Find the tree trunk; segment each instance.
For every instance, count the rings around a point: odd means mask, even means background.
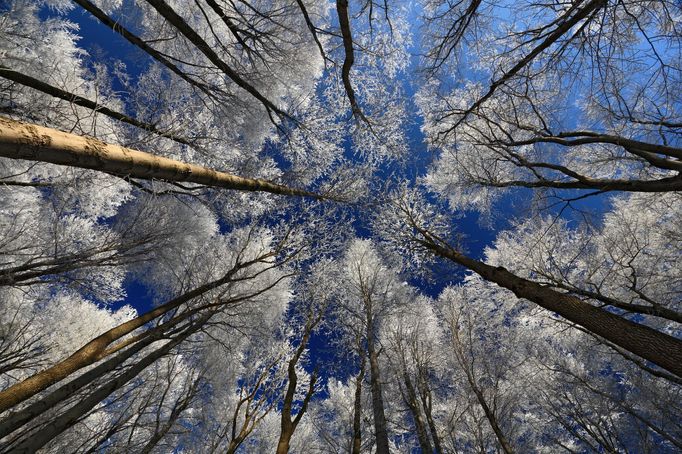
[[[431,437],[433,441],[436,454],[442,454],[443,452],[441,443],[434,420],[433,420],[431,400],[431,391],[426,378],[420,377],[418,384],[420,398],[430,431]]]
[[[162,157],[112,144],[108,144],[91,137],[83,137],[36,125],[0,117],[0,156],[15,159],[24,159],[96,170],[136,178],[195,183],[220,188],[248,191],[260,191],[284,195],[306,196],[320,198],[320,196],[307,191],[289,188],[263,180],[244,178],[200,166]]]
[[[479,182],[480,185],[495,187],[515,187],[538,188],[575,189],[590,189],[602,191],[647,192],[673,192],[682,190],[682,176],[676,174],[675,176],[662,178],[654,180],[632,180],[598,179],[585,177],[581,177],[578,181],[553,181],[549,180],[523,181],[483,182]]]
[[[407,372],[408,371],[403,371],[403,380],[407,394],[403,396],[405,401],[406,402],[414,420],[416,431],[422,453],[431,453],[433,452],[425,424],[422,418],[414,386]]]
[[[281,413],[281,429],[276,454],[288,454],[290,442],[297,426],[307,409],[307,405],[314,392],[315,376],[311,377],[311,384],[302,406],[297,415],[292,419],[292,411],[293,403],[298,382],[298,378],[296,372],[296,366],[306,347],[313,329],[315,325],[308,324],[301,341],[293,357],[289,360],[287,369],[288,375],[288,383]]]
[[[342,68],[342,80],[351,108],[353,115],[358,119],[368,123],[367,119],[362,112],[358,104],[350,77],[350,72],[354,62],[354,50],[348,10],[348,0],[337,0],[336,6],[340,29],[343,41],[345,56]]]
[[[648,327],[628,320],[589,304],[571,295],[556,291],[515,275],[502,267],[494,267],[468,257],[452,249],[438,245],[432,240],[418,240],[426,247],[438,255],[461,265],[475,272],[485,279],[510,290],[518,297],[527,299],[550,311],[554,312],[595,334],[641,357],[682,378],[682,341],[676,338]],[[426,234],[427,238],[432,238]]]
[[[49,410],[72,395],[85,386],[117,368],[130,358],[159,339],[162,332],[160,329],[157,333],[152,333],[148,336],[114,357],[97,365],[66,384],[51,392],[47,395],[16,412],[12,412],[0,422],[0,439],[16,430],[41,414]]]
[[[277,446],[276,454],[287,454],[289,451],[289,444],[295,430],[295,426],[292,420],[291,415],[292,407],[298,379],[295,369],[296,364],[299,355],[295,355],[295,359],[290,359],[288,366],[288,383],[281,414],[281,425],[280,435]]]
[[[375,345],[373,321],[371,312],[369,313],[367,323],[367,345],[370,368],[370,386],[372,397],[373,412],[376,442],[377,447],[376,454],[389,454],[388,430],[385,416],[380,377],[380,372],[378,360],[378,353],[376,352]]]
[[[120,339],[149,322],[179,307],[183,304],[205,293],[229,282],[237,271],[258,261],[254,260],[234,267],[221,278],[198,287],[136,318],[121,324],[100,335],[86,344],[67,358],[40,372],[0,392],[0,413],[5,411],[67,377],[71,374],[100,360],[107,354],[117,350],[120,345],[108,348],[112,343]],[[125,340],[123,345],[130,345]]]
[[[464,370],[471,388],[484,412],[485,416],[489,423],[503,451],[507,454],[514,454],[514,451],[508,441],[498,422],[497,417],[493,411],[490,408],[486,401],[482,391],[476,383],[468,368],[468,365],[462,363],[461,365]]]
[[[201,328],[209,318],[211,314],[207,314],[196,322],[182,333],[158,349],[148,354],[135,363],[126,371],[98,388],[36,432],[20,441],[18,445],[10,447],[13,452],[34,452],[41,448],[51,440],[72,426],[101,401],[122,387],[150,365],[165,355],[191,335]]]
[[[364,379],[366,364],[366,357],[365,352],[359,349],[359,353],[361,358],[360,370],[356,378],[355,394],[354,399],[353,427],[352,450],[352,454],[360,454],[362,441],[361,426],[362,396],[362,384]]]

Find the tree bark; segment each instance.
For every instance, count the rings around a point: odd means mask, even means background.
[[[354,116],[368,124],[368,121],[362,112],[356,99],[355,92],[350,79],[350,71],[354,63],[354,53],[353,42],[348,11],[348,0],[337,0],[336,6],[339,23],[343,41],[345,56],[342,68],[342,79],[347,96]]]
[[[628,351],[635,354],[682,378],[682,340],[676,338],[648,327],[628,320],[589,304],[571,295],[556,291],[515,275],[502,267],[494,267],[466,256],[450,248],[439,245],[427,233],[423,232],[429,240],[417,240],[422,244],[436,254],[468,268],[486,279],[512,291],[517,297],[529,300],[548,310],[553,312]]]
[[[403,397],[412,415],[415,425],[418,440],[422,453],[431,453],[433,452],[425,424],[424,424],[417,399],[415,388],[408,374],[404,369],[403,374],[403,381],[406,393]]]
[[[389,454],[389,446],[387,424],[385,417],[384,404],[383,402],[379,363],[375,345],[373,319],[371,312],[368,309],[367,324],[367,347],[370,366],[370,386],[372,397],[373,412],[376,442],[377,447],[376,454]]]
[[[473,361],[467,361],[464,353],[457,326],[452,327],[453,346],[457,360],[461,368],[464,372],[471,389],[474,393],[481,408],[503,451],[507,454],[515,454],[499,424],[497,416],[493,410],[489,406],[481,389],[477,384],[473,369]]]
[[[190,77],[182,71],[174,64],[160,53],[147,44],[140,38],[122,26],[120,22],[114,20],[91,2],[87,0],[72,0],[78,4],[95,17],[103,24],[129,41],[129,42],[143,51],[191,85],[197,88],[210,97],[214,96],[206,85],[195,80]]]
[[[84,415],[116,390],[122,387],[150,365],[166,354],[202,327],[212,314],[207,314],[175,338],[156,350],[148,354],[133,365],[125,372],[101,386],[38,431],[27,438],[22,439],[19,444],[11,447],[13,452],[35,452],[74,424]]]
[[[136,178],[195,183],[220,188],[248,191],[260,191],[283,195],[307,196],[317,198],[322,197],[307,191],[290,188],[262,180],[244,178],[200,166],[162,157],[112,144],[108,144],[91,137],[83,137],[36,125],[0,117],[0,156],[15,159],[23,159],[97,170]]]
[[[205,293],[229,282],[237,271],[258,261],[254,260],[235,266],[221,278],[198,287],[136,318],[117,326],[102,334],[86,344],[67,358],[42,371],[37,373],[14,385],[0,392],[0,413],[1,413],[31,397],[67,377],[74,372],[90,365],[102,359],[104,354],[108,354],[119,349],[116,345],[108,348],[112,343],[120,339],[149,322],[179,307],[183,304]]]
[[[360,370],[356,378],[354,401],[353,425],[352,454],[360,454],[362,441],[361,424],[362,402],[362,384],[364,379],[366,366],[366,354],[359,348],[359,354],[361,358],[360,366]]]
[[[112,371],[136,354],[156,341],[160,339],[161,330],[157,336],[152,333],[147,337],[114,357],[105,361],[55,390],[50,392],[48,395],[16,412],[12,412],[0,422],[0,439],[11,433],[72,395],[88,384]]]
[[[288,454],[291,439],[300,421],[307,410],[308,403],[314,392],[314,387],[316,380],[315,373],[311,378],[311,382],[303,403],[297,415],[292,419],[292,413],[293,403],[298,382],[298,378],[296,372],[296,366],[307,345],[311,334],[316,324],[308,323],[306,327],[303,337],[293,357],[289,360],[287,369],[288,377],[288,382],[282,409],[281,414],[281,425],[280,435],[276,450],[276,454]]]
[[[423,409],[426,417],[436,454],[443,454],[442,446],[432,414],[431,391],[427,381],[425,377],[420,376],[418,383],[419,394]]]
[[[542,180],[531,181],[519,180],[496,182],[477,181],[481,186],[499,187],[551,188],[558,189],[591,189],[604,192],[609,191],[640,192],[649,193],[682,191],[682,176],[677,175],[675,176],[662,178],[655,180],[633,180],[611,179],[598,179],[586,177],[582,177],[577,181],[564,181]]]
[[[535,58],[552,45],[581,21],[585,20],[590,21],[588,17],[597,11],[607,3],[607,0],[592,0],[580,9],[581,2],[574,3],[565,13],[562,21],[557,21],[558,25],[552,33],[547,34],[545,39],[498,79],[491,82],[488,91],[474,102],[471,106],[461,113],[461,117],[457,120],[455,124],[446,131],[445,135],[449,134],[457,128],[470,114],[474,112],[489,99],[490,99],[498,88],[518,73],[525,67],[531,63]]]
[[[211,62],[240,87],[246,91],[262,103],[268,111],[274,112],[281,117],[293,120],[288,114],[280,109],[272,102],[265,97],[254,87],[245,80],[219,57],[207,42],[180,16],[163,0],[146,0],[150,5],[188,40],[202,52]]]

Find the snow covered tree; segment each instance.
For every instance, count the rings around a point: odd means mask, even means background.
[[[449,242],[451,227],[443,222],[443,218],[434,217],[430,214],[434,208],[415,190],[395,193],[391,204],[377,217],[376,225],[382,231],[387,242],[403,248],[405,242],[411,243],[420,255],[426,252],[459,265],[504,288],[511,290],[517,297],[526,299],[557,314],[626,351],[647,360],[679,377],[682,373],[679,360],[681,341],[675,336],[615,314],[585,300],[580,295],[547,286],[532,276],[525,277],[496,264],[492,265],[465,255]],[[516,255],[515,262],[520,258]]]
[[[681,190],[679,90],[674,89],[680,82],[678,18],[680,8],[671,2],[619,2],[597,1],[563,3],[454,1],[425,3],[426,62],[431,76],[419,94],[419,102],[426,119],[424,128],[428,139],[442,153],[425,180],[456,208],[490,209],[490,203],[515,187],[550,190],[581,189],[596,193],[611,191],[659,192]],[[448,71],[455,67],[463,77],[455,84]]]
[[[682,449],[681,213],[682,129],[679,1],[579,0],[569,2],[313,0],[11,0],[0,4],[0,452],[320,452],[349,453],[676,452]]]

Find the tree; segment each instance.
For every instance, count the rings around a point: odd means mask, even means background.
[[[350,246],[344,258],[343,265],[344,273],[343,288],[346,293],[342,297],[342,312],[345,319],[344,328],[349,331],[351,341],[363,346],[360,360],[363,365],[365,355],[368,364],[377,452],[389,452],[389,435],[386,417],[382,376],[379,359],[381,349],[378,339],[380,327],[383,321],[398,305],[404,290],[398,281],[397,274],[383,263],[370,241],[356,239]],[[361,365],[361,375],[365,367]]]
[[[513,14],[503,13],[510,4],[489,5],[473,2],[426,3],[426,33],[430,40],[426,57],[432,71],[430,80],[420,92],[420,105],[427,119],[425,128],[430,142],[442,150],[442,155],[427,177],[428,184],[450,201],[453,207],[489,210],[491,202],[514,186],[548,190],[576,189],[591,190],[591,194],[613,191],[655,192],[678,191],[680,187],[679,113],[672,88],[680,76],[675,53],[664,50],[680,42],[673,24],[675,7],[667,4],[658,7],[637,2],[580,2],[564,8],[548,4],[513,4]],[[452,90],[444,75],[452,64],[461,68],[464,64],[481,68],[489,82],[473,72],[465,73],[466,82]],[[465,60],[455,59],[461,53],[469,53]],[[535,18],[532,26],[523,19],[527,17]]]
[[[208,0],[180,1],[14,0],[0,5],[0,399],[0,452],[338,452],[676,452],[682,449],[680,259],[681,220],[680,7],[677,2],[583,0],[565,3],[460,0],[409,2],[370,0]]]
[[[293,334],[289,336],[292,342],[298,342],[286,363],[287,369],[287,376],[285,392],[282,403],[279,439],[277,443],[277,454],[288,454],[293,435],[307,411],[312,397],[316,391],[316,384],[318,377],[317,365],[311,376],[300,370],[311,338],[318,331],[324,323],[328,308],[334,298],[335,290],[330,278],[334,271],[334,262],[320,260],[308,271],[309,275],[299,286],[299,301],[293,305],[293,311],[292,318],[295,322]],[[308,379],[307,389],[304,384],[303,391],[299,387],[299,383],[301,374]]]
[[[0,156],[16,159],[28,159],[56,164],[64,164],[84,168],[88,168],[130,177],[194,183],[230,189],[247,190],[261,190],[278,194],[315,196],[311,193],[288,188],[261,180],[247,179],[221,172],[152,155],[139,151],[111,145],[92,138],[85,138],[33,125],[24,124],[8,119],[0,118]]]
[[[403,308],[392,316],[382,328],[382,341],[399,395],[406,407],[406,413],[410,415],[412,421],[408,423],[415,428],[409,431],[416,433],[418,443],[422,452],[443,452],[439,429],[435,423],[433,406],[434,395],[433,388],[438,381],[442,369],[438,366],[446,359],[438,349],[443,343],[440,322],[432,309],[433,303],[428,298],[421,296],[409,302],[405,300]]]
[[[171,342],[149,353],[131,367],[126,380],[116,379],[100,389],[102,393],[110,393],[124,385],[149,365],[209,322],[220,326],[221,321],[213,318],[228,306],[235,310],[246,301],[253,303],[287,277],[285,273],[276,272],[281,263],[272,259],[277,253],[267,249],[261,249],[262,245],[254,244],[249,231],[236,232],[242,247],[233,252],[234,264],[223,272],[209,268],[204,269],[203,276],[195,274],[194,279],[209,279],[208,283],[197,286],[153,310],[114,327],[93,339],[65,359],[59,361],[50,367],[15,384],[2,392],[2,401],[6,408],[10,408],[44,390],[49,386],[61,382],[82,368],[98,362],[98,365],[47,395],[12,414],[3,421],[3,433],[10,433],[37,416],[51,408],[95,380],[114,370],[136,354],[161,339],[169,338]],[[74,416],[65,416],[61,431],[65,429],[72,423]],[[81,410],[76,410],[79,406],[74,406],[71,411],[87,411],[100,401],[101,397]],[[145,330],[135,332],[157,318],[161,320],[160,324],[150,326]],[[249,285],[249,279],[260,279],[261,285]],[[223,275],[211,281],[207,273]],[[50,438],[42,438],[42,443],[48,442]],[[193,305],[183,307],[187,302]],[[189,281],[186,285],[196,285]],[[92,396],[102,396],[94,392]],[[255,265],[255,269],[246,270]]]
[[[449,244],[445,238],[448,232],[440,219],[429,219],[428,209],[419,208],[428,204],[413,193],[396,194],[393,206],[378,219],[378,226],[388,233],[388,242],[397,242],[404,239],[437,256],[455,263],[504,288],[511,290],[517,297],[528,299],[543,308],[559,314],[563,317],[605,340],[649,361],[679,377],[682,375],[679,365],[680,340],[675,337],[621,317],[598,307],[592,305],[576,296],[558,291],[512,273],[502,266],[492,266],[463,254]]]

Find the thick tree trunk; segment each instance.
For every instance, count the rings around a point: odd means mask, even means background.
[[[293,401],[297,385],[298,379],[295,369],[296,363],[299,355],[296,355],[295,359],[290,360],[288,366],[288,383],[281,414],[280,435],[277,446],[276,454],[287,454],[289,451],[290,440],[295,430],[295,426],[291,416]]]
[[[0,156],[15,159],[23,159],[90,169],[137,178],[195,183],[220,188],[248,191],[260,191],[284,195],[306,196],[320,198],[316,194],[275,184],[264,180],[244,178],[200,166],[162,157],[112,144],[108,144],[91,137],[83,137],[36,125],[0,117]]]
[[[85,386],[117,368],[130,358],[159,339],[164,330],[158,329],[155,333],[150,333],[146,338],[141,340],[126,350],[107,360],[80,375],[76,378],[53,391],[47,395],[16,412],[12,412],[0,421],[0,438],[4,437],[71,396]]]
[[[382,389],[378,359],[378,354],[375,347],[374,331],[372,315],[370,312],[367,318],[367,345],[370,368],[370,386],[372,397],[373,412],[376,442],[376,454],[389,454],[389,447],[387,423],[385,417]]]
[[[643,325],[635,323],[587,303],[571,295],[562,293],[515,275],[502,267],[494,267],[468,257],[450,248],[446,248],[432,241],[420,240],[423,245],[438,255],[461,265],[475,272],[485,279],[510,290],[518,297],[527,299],[550,311],[554,312],[574,323],[626,350],[639,356],[682,378],[682,340],[676,338]]]
[[[276,450],[276,454],[286,454],[289,452],[290,440],[294,433],[293,428],[289,427],[285,429],[283,428],[280,433],[280,438],[279,438]]]
[[[276,452],[278,454],[288,454],[291,439],[300,421],[307,410],[308,403],[314,392],[315,378],[315,373],[311,378],[311,383],[304,399],[303,403],[296,416],[292,418],[292,412],[293,404],[298,382],[298,378],[296,372],[296,366],[306,347],[316,323],[314,324],[307,324],[303,337],[293,357],[289,360],[287,369],[288,375],[288,383],[281,413],[281,429]]]
[[[354,63],[354,50],[348,8],[348,0],[337,0],[336,5],[337,13],[344,46],[345,57],[342,68],[342,79],[347,96],[354,116],[359,119],[368,122],[361,110],[358,104],[350,78],[350,71]]]
[[[352,454],[360,454],[362,441],[361,426],[362,398],[362,384],[364,380],[366,365],[366,357],[365,352],[359,349],[359,354],[361,358],[360,366],[360,370],[356,378],[354,401],[353,425]]]
[[[632,180],[598,179],[585,177],[581,177],[578,181],[556,181],[546,180],[526,181],[520,180],[514,181],[490,182],[479,182],[482,186],[501,187],[551,188],[560,189],[589,189],[603,191],[643,192],[648,193],[667,192],[682,191],[682,176],[678,175],[675,176],[662,178],[655,180]]]

